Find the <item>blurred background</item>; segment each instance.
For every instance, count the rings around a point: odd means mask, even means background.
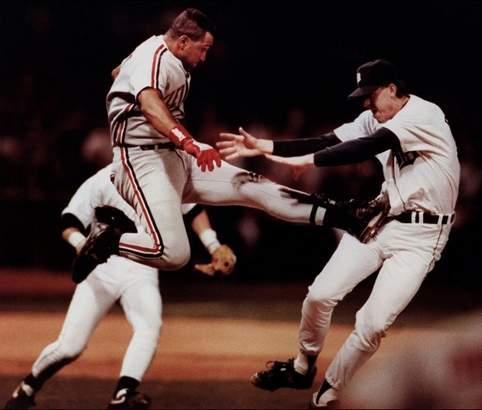
[[[196,138],[214,144],[220,131],[235,131],[239,125],[263,138],[290,138],[316,136],[354,118],[360,108],[347,102],[346,96],[355,86],[355,68],[373,58],[387,58],[399,66],[413,93],[439,104],[446,113],[459,148],[462,176],[456,223],[443,258],[426,280],[429,286],[480,292],[481,210],[481,141],[482,9],[481,1],[460,1],[443,4],[437,1],[399,2],[390,7],[387,2],[351,2],[291,1],[275,4],[259,1],[146,1],[107,2],[20,1],[4,4],[0,13],[0,80],[0,206],[3,217],[0,239],[0,268],[40,268],[64,274],[69,268],[74,253],[60,239],[59,214],[81,182],[111,160],[110,140],[106,127],[105,96],[111,84],[110,72],[135,46],[151,35],[163,33],[174,16],[186,6],[200,7],[214,19],[218,28],[216,43],[206,63],[195,72],[187,105],[186,124]],[[221,240],[237,251],[239,264],[230,281],[249,282],[309,281],[318,273],[336,245],[335,234],[327,228],[316,229],[279,222],[258,211],[238,207],[210,208],[209,214]],[[236,163],[284,184],[312,192],[325,192],[336,198],[370,198],[379,191],[382,170],[374,160],[351,166],[315,170],[295,181],[288,170],[259,159]],[[193,262],[209,259],[199,242],[192,235]],[[191,275],[190,266],[171,278],[185,279]]]

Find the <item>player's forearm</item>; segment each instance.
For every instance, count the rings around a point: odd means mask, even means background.
[[[175,118],[174,118],[157,90],[150,88],[142,91],[138,98],[142,112],[151,125],[158,131],[165,136],[170,137],[170,133],[173,128],[179,125]]]
[[[370,136],[347,141],[324,149],[314,154],[314,164],[317,166],[332,166],[352,164],[367,160],[382,152],[395,147],[399,145],[399,141],[395,134],[386,128],[382,128]]]
[[[157,90],[149,88],[142,91],[139,96],[139,101],[141,110],[146,118],[153,127],[162,134],[169,138],[172,142],[178,146],[183,147],[186,142],[193,139],[189,132],[174,118]]]
[[[193,220],[191,225],[194,231],[198,236],[201,241],[211,255],[221,245],[217,238],[217,233],[213,230],[208,217],[207,212],[203,209]]]
[[[274,140],[273,155],[281,156],[284,157],[299,156],[319,151],[327,147],[335,145],[342,141],[333,133],[327,133],[318,137],[297,139],[279,140]]]

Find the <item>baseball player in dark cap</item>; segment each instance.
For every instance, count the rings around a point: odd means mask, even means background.
[[[382,164],[385,180],[382,186],[380,196],[369,204],[380,211],[358,238],[345,233],[331,258],[310,287],[303,304],[299,335],[298,355],[293,360],[270,362],[269,368],[254,374],[250,381],[257,387],[272,391],[281,387],[298,388],[310,388],[316,374],[316,362],[329,329],[334,308],[355,286],[374,272],[379,271],[372,291],[366,302],[356,314],[355,328],[327,368],[324,381],[319,391],[312,396],[311,407],[318,408],[333,404],[354,373],[375,353],[388,329],[416,294],[424,279],[439,258],[447,242],[455,214],[454,210],[458,193],[460,169],[455,142],[444,114],[437,105],[409,93],[392,63],[379,59],[362,64],[357,71],[357,88],[348,96],[359,100],[365,109],[353,122],[344,124],[329,133],[316,138],[275,141],[258,139],[241,129],[239,134],[222,133],[223,141],[216,143],[221,153],[227,160],[241,156],[269,154],[274,161],[291,166],[299,172],[310,167],[332,166],[356,163],[375,156]]]

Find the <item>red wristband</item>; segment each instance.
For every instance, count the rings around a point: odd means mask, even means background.
[[[192,139],[192,138],[186,130],[181,126],[174,126],[169,132],[169,136],[172,141],[177,145],[183,147],[183,146],[188,140]]]

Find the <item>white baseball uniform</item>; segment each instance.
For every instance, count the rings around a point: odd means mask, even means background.
[[[408,102],[393,118],[381,125],[375,120],[371,111],[364,111],[354,122],[343,125],[333,131],[342,142],[370,135],[382,126],[390,130],[400,139],[401,151],[388,150],[376,156],[383,166],[385,179],[382,189],[388,193],[390,204],[389,215],[396,216],[407,212],[412,223],[391,220],[382,227],[376,236],[367,243],[362,243],[348,234],[344,235],[332,257],[310,287],[303,304],[299,336],[299,350],[306,355],[319,355],[330,325],[333,309],[358,283],[379,269],[377,278],[369,298],[357,313],[355,328],[338,352],[326,371],[325,379],[335,388],[343,388],[355,371],[378,349],[381,339],[389,327],[414,296],[425,277],[440,257],[449,236],[458,192],[460,170],[455,142],[440,107],[411,94]],[[423,218],[428,214],[435,215],[429,224]]]
[[[139,45],[131,55],[122,62],[120,72],[107,96],[107,107],[114,150],[114,184],[122,196],[136,210],[147,233],[123,234],[119,244],[119,254],[165,270],[173,270],[182,267],[189,259],[189,245],[181,213],[181,203],[188,202],[215,205],[241,205],[261,209],[281,219],[297,223],[309,223],[312,206],[288,197],[280,191],[280,186],[257,175],[223,162],[221,167],[211,172],[204,172],[197,166],[195,158],[182,150],[169,148],[146,149],[149,144],[166,143],[169,139],[154,129],[140,111],[137,97],[142,90],[149,87],[159,90],[173,116],[180,121],[184,115],[184,101],[189,90],[190,76],[179,59],[172,54],[162,35],[152,37]],[[315,222],[320,224],[324,215],[324,209],[319,209],[315,216]]]
[[[85,281],[76,286],[61,332],[57,340],[45,348],[33,365],[32,374],[36,377],[47,368],[73,360],[81,354],[100,320],[109,310],[118,299],[129,322],[133,329],[133,335],[123,360],[120,375],[134,378],[140,381],[151,362],[157,348],[161,325],[162,304],[159,288],[157,269],[147,266],[113,254],[105,263],[98,265]],[[120,196],[110,181],[111,168],[110,164],[85,181],[78,189],[63,212],[73,214],[87,227],[94,220],[95,207],[108,205],[121,210],[143,230],[134,211]]]

